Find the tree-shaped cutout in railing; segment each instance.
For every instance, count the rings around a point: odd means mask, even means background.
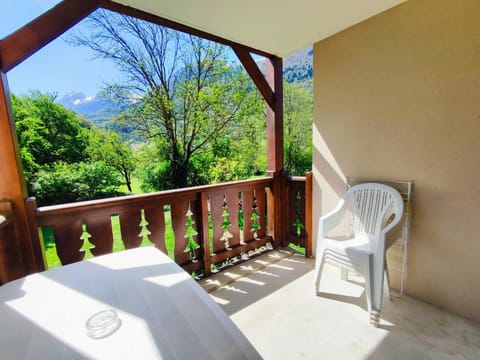
[[[244,236],[244,217],[243,202],[242,193],[239,193],[239,201],[238,224],[240,232],[240,245],[245,245]]]
[[[221,226],[223,228],[223,232],[222,237],[219,239],[224,242],[225,248],[227,250],[231,250],[230,246],[229,239],[233,237],[228,228],[232,225],[229,219],[229,215],[227,202],[226,201],[226,197],[224,197],[222,217],[223,217],[223,220]]]
[[[147,239],[148,241],[152,243],[152,242],[149,237],[151,234],[150,230],[148,228],[149,223],[148,222],[146,219],[145,214],[145,212],[142,208],[141,213],[141,220],[139,225],[140,229],[140,233],[138,235],[142,240],[142,242]]]
[[[91,234],[87,232],[87,227],[85,222],[82,222],[82,233],[80,237],[83,241],[82,245],[79,251],[84,253],[84,259],[88,252],[93,256],[95,255],[91,252],[91,249],[95,248],[95,245],[88,240],[91,238]]]
[[[300,236],[304,227],[304,225],[301,220],[303,217],[302,204],[302,200],[300,192],[297,192],[297,194],[295,198],[295,219],[293,225],[296,230],[296,236]]]
[[[198,260],[195,255],[195,250],[200,247],[194,239],[194,237],[198,235],[198,233],[193,226],[195,222],[193,218],[193,214],[190,208],[190,203],[188,210],[186,214],[186,231],[184,236],[188,241],[184,251],[189,253],[190,260],[193,262],[197,262]]]
[[[252,225],[251,232],[253,232],[253,235],[254,239],[258,239],[257,231],[261,228],[259,223],[259,219],[260,215],[258,213],[258,209],[256,195],[255,190],[254,193],[252,209],[252,214],[250,219],[252,220]]]

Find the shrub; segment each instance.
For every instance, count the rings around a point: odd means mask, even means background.
[[[239,180],[247,178],[249,174],[244,164],[238,161],[234,160],[230,160],[226,158],[219,158],[217,162],[211,170],[211,178],[214,183],[225,182]]]
[[[33,193],[36,198],[39,205],[47,205],[97,199],[121,195],[117,189],[121,184],[114,169],[101,162],[85,163],[84,162],[71,164],[63,163],[56,163],[51,167],[44,167],[37,173],[37,177],[33,184]]]

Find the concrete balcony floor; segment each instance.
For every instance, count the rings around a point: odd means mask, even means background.
[[[277,250],[248,261],[199,282],[238,326],[265,359],[437,359],[480,359],[480,325],[455,316],[406,295],[400,298],[384,299],[380,327],[370,326],[362,278],[349,275],[348,281],[340,281],[340,270],[326,264],[321,286],[322,297],[314,295],[314,261],[285,250]]]

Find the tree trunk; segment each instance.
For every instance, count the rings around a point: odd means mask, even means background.
[[[131,185],[131,181],[129,177],[127,175],[125,178],[126,185],[129,193],[133,193]]]
[[[122,176],[124,177],[125,183],[127,187],[129,193],[133,193],[131,185],[131,179],[130,172],[125,168],[124,167],[121,171]]]
[[[188,186],[187,178],[188,174],[188,161],[175,161],[175,159],[172,163],[172,183],[174,186],[174,188],[183,188]]]

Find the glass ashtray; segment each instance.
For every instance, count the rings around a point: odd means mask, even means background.
[[[100,339],[109,336],[115,332],[120,328],[121,324],[121,320],[119,319],[117,311],[113,309],[107,309],[94,314],[87,320],[85,324],[88,336],[94,339]]]

